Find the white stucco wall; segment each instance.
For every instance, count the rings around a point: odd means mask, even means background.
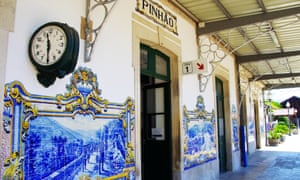
[[[64,87],[68,79],[67,77],[61,80],[57,80],[54,85],[49,87],[50,88],[45,88],[41,85],[40,85],[36,79],[36,71],[34,67],[31,63],[28,56],[28,46],[29,40],[33,32],[41,25],[50,21],[57,21],[64,22],[75,28],[78,32],[80,25],[80,15],[84,13],[83,10],[83,3],[75,3],[71,0],[61,1],[57,0],[52,2],[48,1],[43,1],[26,0],[17,2],[15,24],[15,31],[10,34],[8,50],[7,63],[6,82],[17,80],[22,82],[29,92],[36,94],[53,95],[56,93],[60,93],[64,91]],[[66,11],[71,3],[74,11]],[[83,60],[78,60],[81,62]]]
[[[206,110],[210,112],[214,109],[215,111],[215,94],[212,92],[215,92],[213,84],[214,84],[213,75],[209,76],[207,83],[204,88],[203,85],[200,89],[200,84],[198,76],[198,74],[183,74],[182,77],[182,94],[183,104],[186,105],[187,109],[191,110],[194,109],[197,101],[196,97],[200,95],[204,97],[204,101],[206,108]],[[181,38],[183,42],[182,45],[183,45],[182,62],[187,62],[195,60],[197,60],[199,57],[200,50],[198,45],[199,43],[199,37],[196,37],[195,31],[193,26],[189,31],[184,33],[185,37]],[[211,67],[208,62],[207,71],[204,75],[209,75],[212,71],[212,67]],[[182,27],[187,27],[186,25]],[[204,91],[201,90],[203,89]]]

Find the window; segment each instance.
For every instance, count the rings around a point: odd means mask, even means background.
[[[140,61],[141,70],[142,74],[144,74],[153,77],[158,78],[162,80],[169,81],[170,79],[169,74],[170,68],[169,61],[169,57],[159,51],[156,50],[151,48],[151,47],[142,44],[141,46]]]

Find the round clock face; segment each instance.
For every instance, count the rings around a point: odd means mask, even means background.
[[[38,72],[37,77],[38,81],[45,87],[48,87],[54,83],[56,77],[61,78],[73,71],[76,65],[79,51],[79,36],[77,31],[73,28],[64,23],[57,22],[53,21],[54,22],[49,22],[39,27],[33,34],[30,39],[28,48],[29,58],[31,62],[35,67]]]
[[[59,61],[61,57],[64,53],[66,49],[67,43],[67,38],[65,33],[63,29],[58,26],[52,25],[43,28],[38,31],[34,36],[32,40],[31,48],[31,52],[33,60],[37,63],[43,66],[49,66],[54,64],[58,61]]]

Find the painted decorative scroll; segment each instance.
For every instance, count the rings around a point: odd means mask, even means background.
[[[80,180],[119,179],[135,179],[134,138],[134,106],[133,101],[130,97],[123,103],[113,103],[100,97],[101,91],[98,87],[97,77],[90,69],[81,67],[74,72],[67,87],[67,93],[57,95],[53,97],[35,95],[28,93],[20,82],[13,82],[5,85],[5,93],[3,119],[2,123],[5,136],[2,136],[2,141],[7,143],[5,152],[1,152],[6,158],[1,166],[1,175],[3,179],[57,179],[72,180],[76,179]]]
[[[184,135],[184,169],[186,170],[191,168],[216,159],[217,158],[216,141],[216,137],[215,128],[216,124],[214,116],[214,111],[210,112],[205,111],[205,107],[204,100],[202,96],[198,96],[197,99],[196,109],[191,111],[187,110],[184,105],[184,117],[183,121]]]

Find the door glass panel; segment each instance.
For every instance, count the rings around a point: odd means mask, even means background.
[[[165,105],[164,100],[164,88],[156,88],[155,91],[156,91],[156,95],[155,100],[156,98],[156,113],[161,113],[165,111],[164,106]]]
[[[218,110],[217,108],[218,112],[218,117],[223,118],[223,113],[224,115],[223,108],[223,103],[222,99],[218,99]]]
[[[147,90],[147,113],[160,113],[164,112],[164,89],[162,88],[154,88],[156,89],[151,89]]]
[[[168,75],[167,72],[167,61],[165,59],[158,55],[155,55],[155,61],[156,73],[167,76]]]
[[[146,70],[148,69],[148,51],[144,49],[141,49],[140,56],[141,56],[140,58],[140,62],[141,64],[140,63],[141,69]]]
[[[150,127],[151,131],[149,135],[151,136],[148,138],[158,140],[165,140],[165,115],[161,114],[157,115],[154,115],[152,116],[150,124],[152,125]]]
[[[146,95],[147,95],[146,98],[147,106],[146,104],[147,109],[146,113],[148,114],[151,113],[155,113],[155,105],[156,107],[155,98],[155,89],[148,89]]]
[[[155,84],[164,83],[168,81],[160,79],[155,78],[157,79],[154,79]]]
[[[225,135],[224,132],[224,122],[223,118],[219,118],[218,120],[219,126],[219,136],[224,136]]]

